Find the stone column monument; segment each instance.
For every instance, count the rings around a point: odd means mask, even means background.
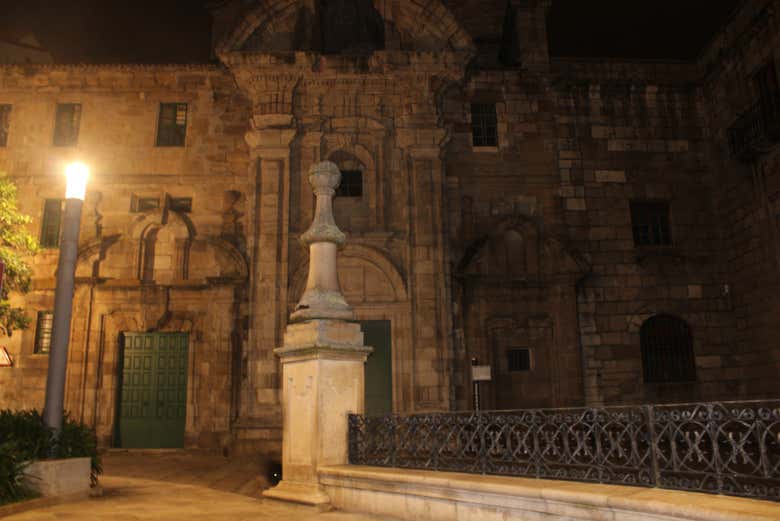
[[[345,237],[335,224],[332,209],[332,200],[340,181],[341,175],[336,165],[330,162],[321,162],[310,168],[309,181],[316,196],[316,209],[313,223],[300,239],[310,248],[309,274],[306,289],[290,320],[284,335],[284,345],[274,350],[282,364],[282,379],[283,443],[282,447],[283,481],[263,494],[268,497],[322,506],[331,501],[320,485],[317,470],[320,465],[346,464],[348,460],[347,414],[364,412],[364,364],[372,349],[363,345],[363,335],[358,324],[345,321],[354,318],[354,314],[341,293],[337,275],[337,248],[345,242]]]

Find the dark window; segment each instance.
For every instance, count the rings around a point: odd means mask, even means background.
[[[58,104],[56,112],[54,140],[54,146],[75,146],[78,142],[81,112],[81,104]]]
[[[477,147],[482,146],[489,146],[493,147],[497,146],[497,120],[495,104],[471,104],[473,146]]]
[[[54,315],[52,311],[39,311],[37,314],[36,330],[35,337],[34,353],[39,354],[44,354],[49,353],[51,344],[51,338],[53,326],[53,321]]]
[[[59,199],[47,199],[44,204],[44,209],[42,223],[42,227],[40,243],[43,248],[55,248],[59,246],[60,239],[61,223],[63,211],[63,200]]]
[[[141,212],[158,209],[160,206],[160,199],[156,197],[136,197],[134,196],[132,200],[131,207],[132,212]]]
[[[170,198],[169,209],[178,212],[184,213],[188,213],[192,211],[192,198],[186,197],[178,197],[176,198]]]
[[[773,60],[760,68],[753,77],[753,82],[756,89],[758,98],[761,100],[770,100],[776,97],[776,93],[778,89],[777,75],[774,62]]]
[[[645,382],[654,383],[695,381],[696,377],[695,361],[692,338],[688,324],[681,319],[670,315],[657,315],[646,320],[640,328],[640,335],[643,369]]]
[[[164,147],[180,147],[185,145],[188,105],[185,103],[160,103],[157,138],[157,146]]]
[[[358,170],[346,170],[341,172],[341,179],[340,184],[336,191],[336,196],[341,197],[362,197],[363,188],[362,179],[362,172]]]
[[[507,350],[508,371],[512,372],[529,371],[531,368],[531,356],[530,349],[522,348],[515,348]]]
[[[632,221],[634,242],[636,246],[655,245],[667,245],[671,244],[670,230],[669,225],[669,204],[661,202],[633,202],[631,205],[631,217]]]
[[[7,146],[7,142],[9,129],[10,117],[12,106],[5,104],[0,106],[0,147],[4,147]]]
[[[779,131],[778,126],[780,123],[780,93],[778,89],[778,84],[776,68],[773,60],[760,68],[753,78],[753,82],[758,96],[758,104],[764,130],[774,135]]]

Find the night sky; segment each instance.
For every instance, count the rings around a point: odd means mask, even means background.
[[[27,32],[35,32],[44,47],[48,48],[58,63],[196,63],[210,61],[210,16],[202,0],[0,0],[0,38],[15,40]],[[740,0],[554,0],[550,18],[550,47],[552,55],[656,59],[694,59],[729,16]]]

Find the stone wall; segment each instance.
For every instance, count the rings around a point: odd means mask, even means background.
[[[780,167],[777,145],[768,144],[750,160],[739,161],[729,152],[728,130],[742,113],[759,101],[759,93],[755,77],[761,68],[773,64],[777,81],[780,18],[776,1],[751,1],[746,2],[729,24],[715,39],[700,60],[706,121],[711,143],[709,158],[718,188],[713,201],[717,220],[721,229],[723,260],[727,275],[728,300],[736,326],[735,337],[730,348],[713,354],[710,363],[726,367],[729,393],[734,396],[776,396],[778,390],[776,379],[780,362],[779,330],[780,302],[777,295],[780,284]]]
[[[240,354],[243,342],[242,317],[247,312],[245,243],[247,231],[248,158],[244,141],[246,101],[233,89],[230,77],[213,66],[64,67],[7,66],[0,69],[0,103],[12,104],[8,145],[0,150],[0,167],[18,183],[20,210],[32,216],[31,233],[39,235],[45,199],[64,197],[64,164],[75,159],[88,163],[92,171],[83,213],[66,393],[66,408],[72,416],[97,426],[100,443],[110,444],[114,427],[121,331],[184,331],[190,333],[187,417],[187,445],[226,444],[231,420],[238,415],[239,400],[233,388],[240,383]],[[33,323],[29,329],[15,334],[8,345],[16,366],[0,372],[0,402],[4,407],[42,408],[48,357],[34,353],[36,311],[52,309],[58,248],[44,249],[34,259],[33,289],[24,301]],[[188,103],[186,147],[155,147],[158,110],[161,102]],[[55,106],[64,102],[82,104],[78,146],[52,147]],[[193,210],[184,214],[166,208],[167,197],[191,197]],[[133,212],[133,200],[139,197],[157,198],[160,209]]]
[[[709,158],[710,148],[704,128],[704,110],[693,66],[661,66],[623,63],[601,64],[558,60],[553,64],[561,201],[572,246],[586,255],[592,270],[580,283],[578,297],[578,323],[585,360],[586,399],[590,403],[699,400],[727,397],[724,371],[712,365],[712,356],[731,346],[734,325],[724,296],[719,237],[712,204],[713,181]],[[698,382],[674,384],[636,384],[643,381],[639,328],[646,319],[657,314],[672,314],[685,320],[693,330]],[[635,246],[630,205],[632,201],[665,201],[669,204],[670,246]]]
[[[776,36],[757,21],[765,3],[751,1],[697,64],[645,63],[548,59],[544,20],[548,1],[476,2],[403,2],[374,8],[386,20],[384,50],[351,56],[303,52],[292,37],[299,14],[290,3],[280,15],[267,0],[245,12],[229,4],[217,14],[216,66],[6,66],[0,69],[0,104],[12,104],[8,146],[0,149],[0,166],[19,184],[21,209],[35,218],[30,230],[39,234],[44,199],[62,197],[64,164],[79,158],[94,170],[84,207],[66,405],[73,415],[97,426],[102,444],[112,444],[121,331],[184,331],[190,335],[186,445],[278,451],[281,420],[279,366],[273,352],[305,284],[308,258],[298,239],[313,217],[313,198],[303,174],[321,159],[363,173],[363,196],[335,200],[336,221],[350,238],[338,261],[342,288],[360,320],[391,320],[394,410],[400,412],[471,407],[470,358],[493,365],[494,381],[485,385],[483,406],[503,408],[759,397],[772,394],[777,364],[778,182],[776,157],[765,154],[754,170],[729,158],[725,131],[750,100],[743,83],[777,48]],[[660,313],[684,318],[693,332],[697,382],[644,385],[639,329],[645,320]],[[0,370],[0,407],[42,407],[47,358],[34,353],[34,326],[7,341],[16,367]],[[631,201],[669,202],[672,244],[665,247],[635,247],[632,231]],[[35,286],[24,302],[31,315],[52,307],[57,249],[47,249],[34,258]],[[187,141],[184,147],[155,147],[159,103],[188,103]],[[56,103],[83,104],[78,147],[52,147]],[[470,103],[495,103],[498,127],[497,147],[472,147]],[[531,349],[531,371],[509,372],[508,349]],[[132,211],[138,197],[158,198],[161,209]],[[174,210],[167,198],[192,197],[192,212]],[[509,46],[520,63],[497,59]]]

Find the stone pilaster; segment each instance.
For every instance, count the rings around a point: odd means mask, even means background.
[[[288,260],[287,250],[289,222],[290,165],[291,161],[290,145],[296,133],[292,116],[285,114],[265,114],[252,117],[252,128],[246,135],[254,165],[255,184],[252,244],[250,245],[254,262],[252,269],[250,347],[247,358],[248,376],[241,414],[241,426],[254,433],[246,435],[261,440],[278,439],[281,420],[279,397],[279,367],[272,350],[279,345],[286,321],[287,284]]]
[[[444,243],[444,236],[446,212],[444,197],[444,166],[440,158],[441,148],[437,145],[429,146],[414,145],[407,147],[411,170],[410,183],[411,202],[410,225],[411,259],[410,266],[410,285],[413,297],[413,320],[415,364],[414,368],[415,408],[423,410],[450,409],[449,368],[452,361],[451,312],[449,261]]]

